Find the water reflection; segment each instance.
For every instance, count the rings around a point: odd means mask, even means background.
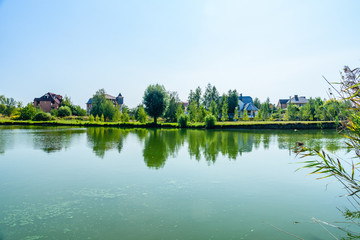
[[[40,128],[42,129],[37,128],[33,129],[35,131],[30,131],[30,135],[32,135],[34,149],[40,149],[47,153],[51,153],[59,151],[69,148],[72,144],[75,137],[79,137],[82,134],[86,132],[86,129],[80,129],[57,127],[49,127],[47,128]]]
[[[204,130],[152,129],[133,129],[103,128],[97,127],[93,128],[45,127],[0,127],[0,154],[11,148],[14,142],[18,143],[19,139],[15,141],[16,135],[16,129],[27,129],[27,136],[30,136],[35,149],[40,149],[48,153],[59,151],[70,147],[75,137],[80,138],[86,133],[86,141],[97,157],[104,158],[107,151],[115,149],[119,153],[126,148],[127,140],[128,135],[136,136],[142,146],[142,150],[144,161],[148,167],[158,169],[164,166],[166,161],[170,157],[175,157],[181,148],[187,148],[190,157],[198,161],[203,158],[210,164],[215,162],[221,154],[231,160],[235,160],[244,153],[251,152],[256,149],[262,148],[266,150],[277,146],[280,149],[288,150],[291,155],[296,142],[302,142],[307,146],[319,149],[325,149],[331,152],[335,152],[341,149],[345,148],[344,139],[341,135],[329,130],[325,131],[288,131],[264,130],[260,131],[256,130]]]
[[[105,154],[105,152],[112,149],[116,149],[120,153],[123,148],[124,142],[126,138],[130,131],[131,130],[124,129],[126,130],[121,129],[111,128],[91,128],[87,129],[87,137],[89,146],[92,148],[96,156],[103,158],[104,158]]]

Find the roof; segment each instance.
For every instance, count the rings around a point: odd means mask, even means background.
[[[116,97],[113,96],[108,94],[105,94],[105,98],[108,100],[116,101],[116,103],[120,105],[123,104],[123,98],[124,98],[121,94],[120,92],[119,95]],[[89,98],[88,102],[85,104],[92,104],[92,98]]]
[[[253,99],[249,96],[244,96],[240,95],[239,98],[239,100],[243,102],[245,104],[254,102],[253,101]]]
[[[62,102],[62,96],[60,95],[49,92],[45,94],[39,98],[34,98],[34,101],[48,101],[55,102],[59,104]]]
[[[290,100],[288,99],[279,99],[279,103],[281,104],[285,104]]]
[[[291,98],[291,102],[295,104],[304,104],[309,103],[307,102],[310,100],[306,99],[306,97],[302,96],[298,97],[298,95],[295,95],[295,96]]]
[[[250,103],[245,104],[244,109],[246,109],[248,111],[258,111],[259,110],[252,102]]]

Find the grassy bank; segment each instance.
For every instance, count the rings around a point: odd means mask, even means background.
[[[332,121],[245,121],[240,121],[238,122],[217,122],[214,129],[336,129],[336,124]],[[109,127],[132,128],[179,128],[177,123],[159,123],[155,126],[152,122],[150,123],[128,122],[127,123],[113,122],[93,122],[77,120],[66,120],[44,121],[24,121],[4,119],[0,119],[0,125],[25,125],[48,126],[71,126],[94,127]],[[186,128],[197,128],[201,129],[205,128],[205,123],[189,123]]]

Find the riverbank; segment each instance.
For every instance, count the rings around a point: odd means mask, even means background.
[[[238,122],[217,122],[213,129],[335,129],[337,124],[333,121],[248,121],[240,121]],[[70,126],[93,127],[108,127],[131,128],[179,128],[178,123],[159,123],[155,126],[152,122],[150,123],[128,122],[127,123],[111,122],[94,122],[75,120],[67,120],[45,121],[30,121],[8,120],[0,120],[0,125],[23,125],[46,126]],[[206,124],[202,123],[189,123],[186,128],[199,129],[204,129]]]

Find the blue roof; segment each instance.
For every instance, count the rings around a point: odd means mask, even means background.
[[[259,110],[252,102],[250,103],[245,104],[244,109],[248,110],[249,111],[258,111]]]
[[[243,102],[245,104],[254,102],[253,101],[253,99],[249,96],[239,96],[239,100]]]
[[[89,98],[88,102],[85,104],[92,104],[92,98]]]
[[[290,100],[288,99],[279,99],[279,103],[281,104],[285,104]]]

